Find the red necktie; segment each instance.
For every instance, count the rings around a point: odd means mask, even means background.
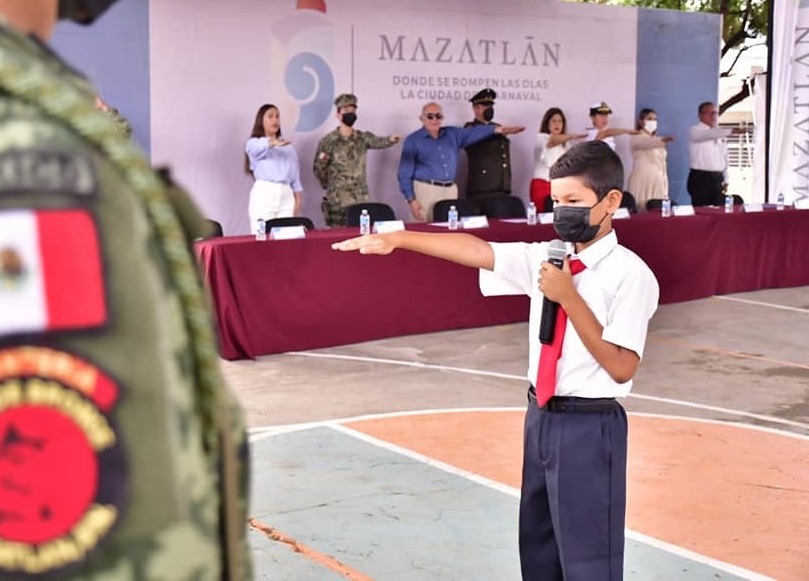
[[[551,397],[555,395],[556,387],[557,364],[561,353],[567,321],[567,316],[565,310],[560,306],[557,313],[553,342],[549,344],[542,344],[541,349],[538,374],[536,384],[536,394],[538,407],[544,406]],[[570,259],[571,275],[577,275],[585,269],[585,265],[579,259]]]

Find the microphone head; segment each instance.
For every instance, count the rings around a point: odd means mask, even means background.
[[[547,250],[548,258],[550,260],[554,260],[563,261],[568,254],[567,249],[567,245],[561,239],[556,239],[549,242]]]

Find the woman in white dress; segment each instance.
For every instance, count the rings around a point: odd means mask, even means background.
[[[244,168],[246,172],[254,177],[255,181],[250,193],[248,210],[251,232],[256,233],[258,219],[268,220],[273,218],[297,216],[300,211],[302,192],[298,157],[290,142],[281,138],[280,113],[277,107],[271,104],[264,104],[258,109],[251,134],[245,146]]]
[[[654,109],[646,108],[640,111],[637,123],[638,133],[630,138],[630,146],[633,156],[633,168],[628,181],[628,190],[635,198],[638,211],[645,211],[647,202],[653,199],[664,199],[668,196],[667,157],[666,144],[674,139],[670,136],[657,136],[657,129],[658,118]]]
[[[575,135],[566,133],[566,118],[562,110],[556,106],[547,110],[543,116],[536,139],[535,152],[535,167],[533,177],[530,184],[530,199],[535,205],[538,212],[543,212],[546,201],[550,194],[549,169],[569,147],[571,140],[584,138],[584,134]]]

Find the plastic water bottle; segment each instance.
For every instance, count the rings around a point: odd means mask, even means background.
[[[785,198],[783,193],[781,192],[780,191],[777,197],[777,207],[776,205],[777,210],[784,210],[785,206]]]
[[[360,235],[367,235],[371,233],[371,229],[370,216],[367,209],[363,209],[361,213],[359,222],[360,226]]]
[[[256,240],[264,241],[267,239],[266,232],[266,223],[264,219],[258,219],[257,221]]]
[[[459,226],[458,221],[458,211],[454,205],[449,208],[448,214],[448,228],[451,230],[457,230]]]
[[[661,207],[661,216],[665,218],[671,216],[671,200],[667,197],[662,200]]]
[[[529,202],[526,212],[527,218],[526,224],[530,225],[535,225],[537,216],[536,213],[536,207],[533,202]]]
[[[724,200],[724,213],[734,213],[734,200],[732,195],[726,193]]]

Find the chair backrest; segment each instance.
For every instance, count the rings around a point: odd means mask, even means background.
[[[433,207],[433,220],[436,222],[444,222],[448,221],[448,213],[451,206],[455,206],[458,212],[459,218],[467,216],[481,215],[481,210],[472,200],[462,198],[460,199],[451,199],[441,200],[435,203]]]
[[[637,206],[636,201],[634,197],[631,193],[627,191],[623,191],[623,194],[620,206],[621,207],[627,208],[630,213],[637,213]]]
[[[744,205],[744,201],[742,197],[741,196],[737,194],[733,194],[734,205]]]
[[[510,195],[496,195],[478,200],[481,209],[486,216],[490,218],[522,218],[526,216],[525,206],[522,200],[518,197]]]
[[[221,224],[217,221],[211,219],[207,219],[207,221],[210,225],[210,233],[207,238],[218,237],[223,237],[223,230]]]
[[[661,210],[663,201],[662,199],[649,199],[646,203],[646,211],[655,210]],[[672,200],[671,204],[672,206],[676,205]]]
[[[300,216],[295,217],[290,217],[274,218],[266,221],[266,230],[268,235],[272,227],[303,226],[307,230],[314,230],[314,223],[308,218]]]
[[[345,211],[345,226],[350,227],[359,227],[360,217],[363,209],[367,210],[372,223],[379,221],[388,221],[396,219],[393,209],[388,205],[384,203],[374,202],[366,202],[352,205],[347,207]]]

